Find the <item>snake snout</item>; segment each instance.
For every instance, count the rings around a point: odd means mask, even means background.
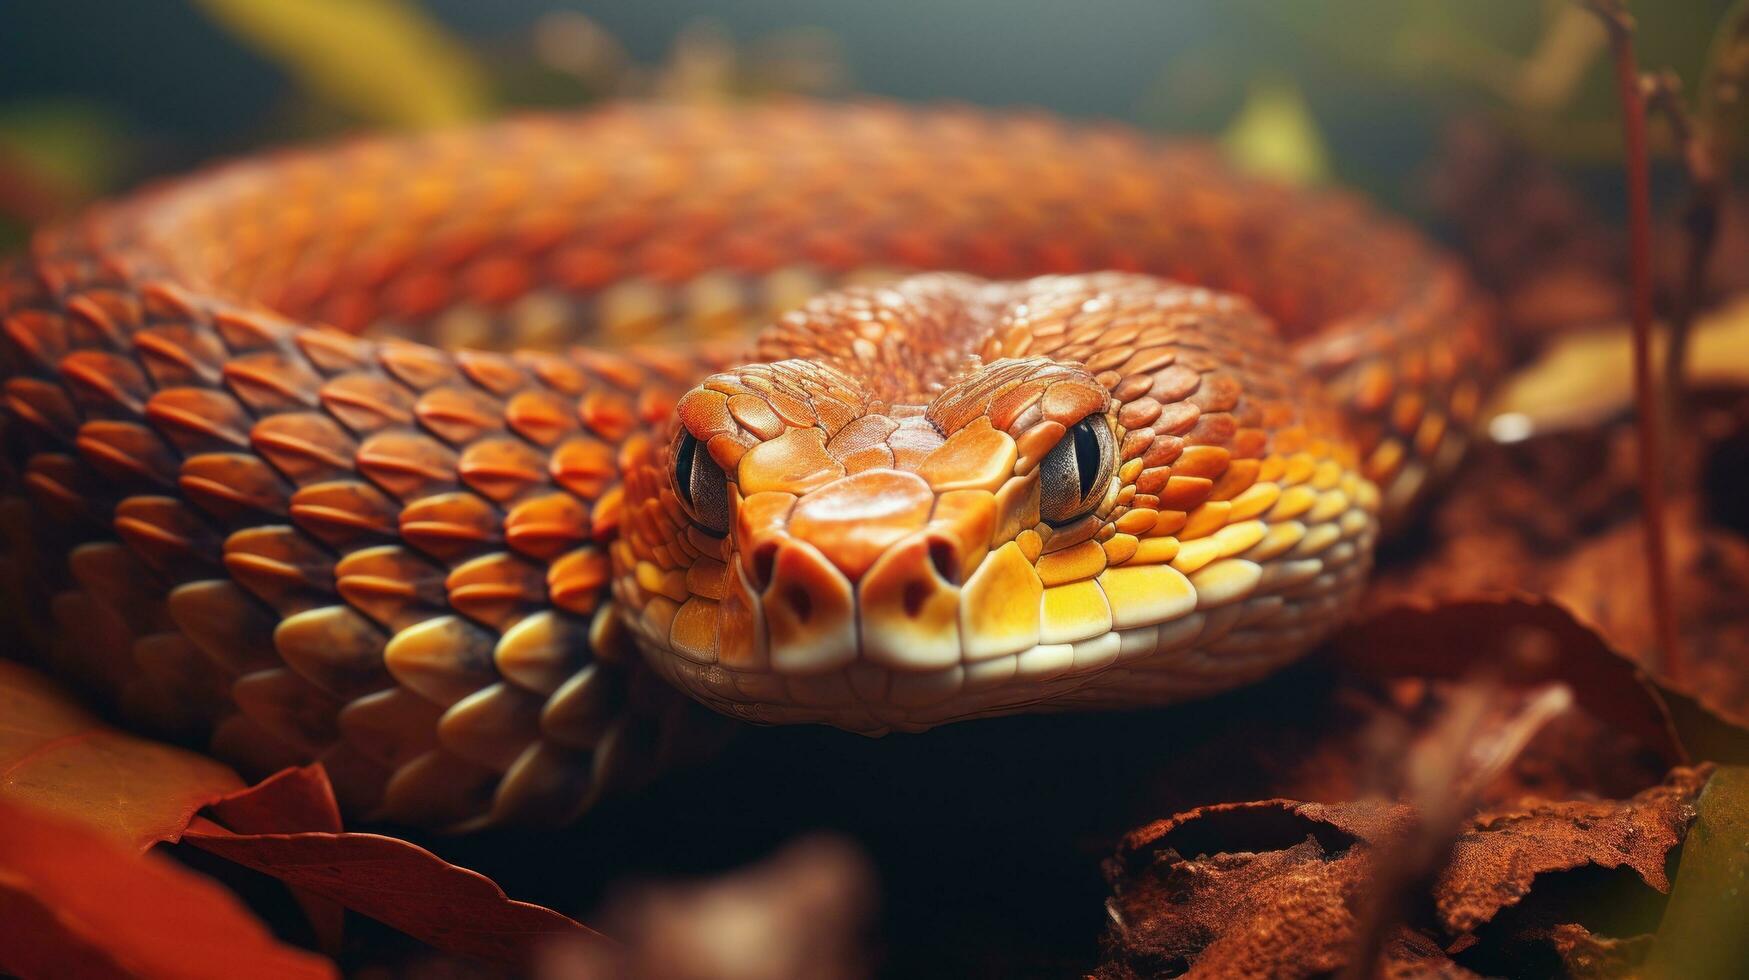
[[[958,626],[960,582],[978,556],[951,501],[944,507],[926,482],[911,472],[876,468],[844,477],[799,498],[785,525],[746,543],[753,584],[763,598],[773,668],[783,673],[808,674],[839,669],[862,657],[886,667],[904,670],[935,670],[957,663],[960,653]]]

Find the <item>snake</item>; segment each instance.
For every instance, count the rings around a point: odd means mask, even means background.
[[[265,153],[157,184],[43,228],[0,270],[7,580],[32,655],[139,727],[196,739],[246,774],[320,761],[349,816],[462,830],[503,823],[564,823],[721,736],[711,720],[823,724],[873,735],[1009,713],[1161,706],[1248,685],[1313,649],[1357,607],[1380,536],[1403,524],[1458,465],[1499,357],[1493,304],[1457,260],[1410,226],[1343,190],[1296,188],[1235,172],[1213,145],[1036,113],[781,100],[743,105],[613,105]]]

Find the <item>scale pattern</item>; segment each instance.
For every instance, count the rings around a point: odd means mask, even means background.
[[[1489,308],[1456,265],[1413,233],[1344,196],[1305,194],[1231,176],[1204,149],[1031,116],[790,104],[742,109],[626,107],[254,158],[147,191],[43,232],[0,273],[8,593],[55,669],[105,694],[139,724],[200,738],[252,773],[319,757],[352,814],[456,828],[508,821],[560,822],[713,737],[674,689],[755,721],[823,720],[869,732],[1039,706],[1168,700],[1242,683],[1301,651],[1338,620],[1363,576],[1378,518],[1400,520],[1456,462],[1495,361]],[[1038,520],[1035,470],[1062,432],[1092,415],[1107,421],[1119,460],[1095,514],[1065,529]],[[712,535],[690,519],[672,487],[677,414],[731,477],[735,534]],[[887,502],[905,541],[833,531],[832,501]],[[929,269],[963,270],[886,288],[853,286]],[[728,339],[773,320],[748,357]],[[906,591],[920,561],[943,574]]]

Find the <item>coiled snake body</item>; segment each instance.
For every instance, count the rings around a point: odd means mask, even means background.
[[[2,507],[24,604],[52,614],[39,638],[56,670],[107,692],[123,712],[157,728],[208,733],[215,751],[251,772],[321,758],[351,813],[447,826],[570,818],[689,739],[682,691],[724,713],[759,722],[824,722],[871,733],[1020,710],[1163,703],[1243,684],[1302,654],[1341,619],[1361,588],[1376,533],[1455,465],[1493,360],[1488,306],[1450,258],[1349,198],[1291,191],[1227,174],[1206,150],[1047,119],[868,106],[781,105],[761,108],[620,108],[252,159],[138,195],[44,232],[0,276],[10,493]],[[769,322],[748,354],[733,334]]]

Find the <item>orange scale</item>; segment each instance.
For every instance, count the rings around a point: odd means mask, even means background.
[[[540,383],[562,395],[572,397],[580,395],[587,385],[589,380],[582,368],[563,357],[548,353],[531,351],[519,351],[516,356],[527,370],[531,372]]]
[[[612,563],[606,554],[593,546],[573,551],[553,562],[548,568],[546,574],[547,593],[553,603],[560,608],[579,615],[589,615],[598,606],[612,575]]]
[[[488,433],[501,430],[501,405],[497,400],[471,386],[447,385],[426,391],[414,405],[414,413],[425,428],[452,445],[470,442]]]
[[[726,539],[689,523],[683,532],[690,547],[698,554],[718,559],[723,558],[726,548]]]
[[[674,616],[669,627],[669,642],[677,653],[694,661],[708,663],[716,661],[718,657],[719,635],[719,603],[695,596],[687,599]]]
[[[616,466],[619,473],[626,474],[633,472],[647,459],[653,459],[656,448],[648,436],[642,433],[634,433],[620,445],[615,455]]]
[[[577,423],[570,413],[566,401],[556,393],[542,390],[527,390],[514,395],[504,407],[503,414],[504,420],[513,431],[537,445],[550,446],[577,428]]]
[[[413,399],[404,387],[380,375],[357,372],[342,375],[331,380],[320,389],[319,396],[322,406],[355,433],[373,432],[392,425],[405,424],[412,421]]]
[[[256,424],[249,435],[252,447],[296,484],[346,476],[352,471],[356,452],[362,469],[362,451],[332,418],[323,413],[299,412],[269,416]],[[81,430],[78,445],[85,450],[87,439],[96,437],[96,423],[88,423]]]
[[[474,493],[458,492],[434,495],[415,502],[404,508],[399,515],[399,530],[402,537],[420,550],[444,560],[452,560],[498,546],[500,519],[497,509]]]
[[[1244,428],[1235,433],[1230,448],[1234,457],[1256,459],[1261,457],[1268,451],[1269,437],[1268,429],[1260,428]]]
[[[727,592],[717,605],[716,630],[718,662],[726,667],[740,669],[762,669],[767,663],[756,599],[749,594],[736,576],[731,572],[726,574]]]
[[[389,341],[378,347],[378,359],[382,366],[393,376],[416,390],[423,390],[452,379],[455,375],[454,362],[449,356],[433,348],[404,341]]]
[[[994,427],[1006,431],[1010,430],[1016,421],[1043,396],[1044,390],[1042,383],[1030,383],[1015,386],[992,399],[987,412],[987,416]]]
[[[1201,477],[1213,479],[1221,475],[1227,468],[1230,458],[1228,450],[1220,446],[1197,445],[1185,448],[1173,465],[1173,473],[1178,476],[1191,477]]]
[[[292,411],[315,406],[321,380],[302,359],[288,356],[278,351],[267,351],[236,357],[225,363],[222,373],[227,388],[242,402],[257,413]]]
[[[775,438],[784,431],[785,424],[767,401],[751,394],[736,394],[727,400],[728,411],[741,426],[761,440]]]
[[[178,487],[204,511],[225,522],[244,520],[253,515],[282,515],[289,503],[287,495],[289,487],[281,476],[258,457],[243,453],[209,453],[189,457],[181,464]]]
[[[1375,360],[1363,367],[1353,383],[1352,405],[1358,410],[1365,413],[1376,412],[1385,406],[1395,388],[1395,380],[1390,364],[1382,360]]]
[[[736,469],[737,482],[743,493],[753,495],[765,491],[779,491],[791,494],[807,493],[845,475],[844,467],[826,452],[824,433],[815,427],[792,429],[777,438],[753,446],[739,459]]]
[[[670,535],[665,535],[656,539],[655,543],[650,547],[650,559],[661,568],[671,570],[682,569],[688,564],[677,545],[677,540]]]
[[[691,594],[715,600],[722,600],[729,591],[729,570],[723,562],[707,558],[702,558],[693,562],[686,570],[685,584],[687,589]]]
[[[528,382],[528,377],[512,357],[503,354],[473,350],[462,350],[455,353],[455,358],[463,373],[474,383],[501,398],[525,386]]]
[[[472,619],[502,632],[543,605],[547,592],[545,577],[540,567],[516,556],[500,553],[474,559],[456,568],[446,578],[445,585],[449,603],[455,610]]]
[[[591,430],[604,438],[615,441],[625,438],[635,425],[637,420],[630,402],[623,395],[598,388],[585,395],[579,404],[578,415],[582,422]]]
[[[1189,511],[1203,503],[1208,497],[1213,485],[1211,480],[1200,477],[1174,476],[1167,478],[1159,494],[1160,505],[1166,509]]]
[[[587,506],[567,493],[551,493],[522,502],[509,510],[503,521],[503,534],[507,545],[521,553],[541,560],[550,560],[590,538],[589,516]]]
[[[1418,392],[1407,391],[1398,397],[1392,409],[1392,423],[1397,431],[1405,433],[1413,432],[1418,425],[1426,408],[1426,401]]]
[[[592,507],[590,523],[596,541],[609,540],[619,527],[623,510],[624,491],[622,487],[614,487],[601,495]]]
[[[1091,414],[1103,411],[1106,407],[1107,393],[1103,390],[1081,382],[1058,382],[1045,389],[1040,401],[1040,407],[1046,419],[1061,422],[1066,425],[1071,425]]]
[[[394,536],[398,530],[398,506],[376,487],[358,480],[343,480],[305,486],[295,493],[289,502],[289,516],[295,524],[316,536],[332,547],[345,548],[362,538]]]
[[[923,459],[916,472],[938,492],[965,489],[993,491],[1014,472],[1017,453],[1017,443],[1006,433],[994,429],[987,419],[979,418],[955,433]]]
[[[769,397],[769,405],[785,422],[792,426],[802,427],[815,425],[818,419],[813,407],[804,399],[779,391],[772,391]]]
[[[457,465],[457,471],[462,481],[486,497],[502,503],[518,497],[529,490],[546,482],[546,459],[539,451],[520,440],[509,437],[496,437],[473,443],[462,452]]]
[[[618,478],[621,471],[618,467],[614,447],[583,435],[568,440],[553,451],[546,467],[553,480],[570,492],[585,499],[596,499]]]
[[[634,410],[637,418],[646,426],[655,427],[663,426],[673,417],[677,401],[676,395],[672,391],[656,388],[648,388],[638,394]]]
[[[1229,462],[1225,471],[1217,477],[1209,495],[1211,500],[1230,500],[1254,484],[1258,478],[1262,464],[1258,459],[1236,459]]]
[[[1063,423],[1053,420],[1037,423],[1014,440],[1018,457],[1015,469],[1016,474],[1030,473],[1049,451],[1059,443],[1067,429]]]

